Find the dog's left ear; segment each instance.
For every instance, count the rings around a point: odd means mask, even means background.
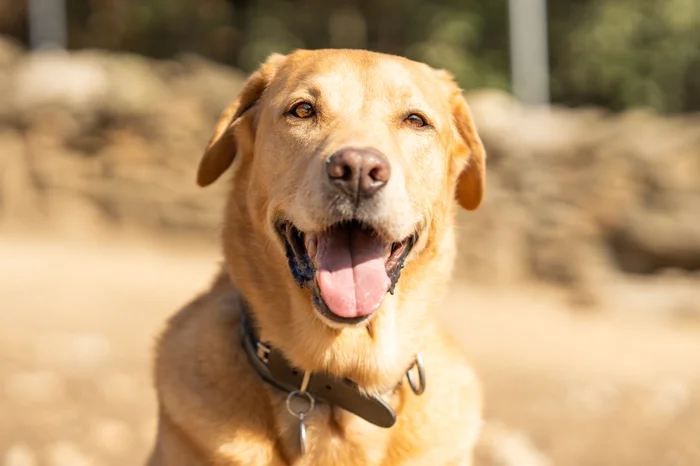
[[[216,181],[231,165],[235,157],[238,145],[234,131],[246,114],[258,101],[283,61],[286,57],[279,54],[272,54],[258,70],[249,77],[236,99],[224,110],[216,125],[214,133],[207,146],[200,162],[197,174],[197,185],[204,187]]]
[[[477,132],[471,113],[461,90],[456,84],[452,75],[445,71],[439,69],[438,73],[441,78],[448,83],[450,90],[450,101],[453,123],[459,136],[459,140],[455,142],[452,157],[457,161],[463,164],[466,158],[466,164],[459,175],[456,190],[456,197],[460,205],[466,210],[476,210],[483,200],[486,182],[486,175],[485,171],[486,155],[484,147]]]

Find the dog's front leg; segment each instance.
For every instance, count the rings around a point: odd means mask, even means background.
[[[192,445],[192,441],[186,437],[183,433],[166,418],[161,415],[159,422],[156,441],[153,449],[147,461],[146,466],[210,466],[211,463],[202,456]]]

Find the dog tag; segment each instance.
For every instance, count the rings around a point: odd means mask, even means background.
[[[299,414],[299,431],[300,451],[302,457],[306,454],[306,430],[304,422],[304,416]]]

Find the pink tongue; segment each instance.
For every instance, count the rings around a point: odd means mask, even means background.
[[[317,266],[317,280],[323,300],[333,313],[344,318],[351,318],[369,315],[379,308],[390,286],[390,282],[385,269],[383,242],[369,231],[356,226],[338,227],[317,236],[317,252],[315,258]]]

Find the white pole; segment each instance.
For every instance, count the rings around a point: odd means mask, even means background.
[[[67,36],[66,9],[65,0],[28,0],[28,12],[30,43],[31,48],[35,50],[46,48],[56,48],[65,49],[67,46]]]
[[[510,38],[510,45],[512,88],[514,95],[524,103],[534,105],[547,105],[550,99],[549,88],[548,45],[547,34],[547,0],[509,0]]]

